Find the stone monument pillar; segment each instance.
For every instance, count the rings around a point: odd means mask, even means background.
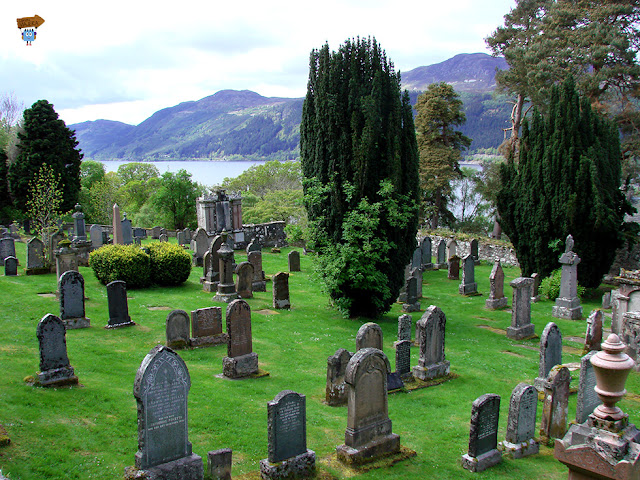
[[[120,245],[124,244],[121,220],[119,207],[116,203],[113,206],[113,244],[120,244]]]
[[[87,237],[84,216],[81,205],[79,203],[75,205],[75,212],[72,216],[74,221],[74,236],[71,237],[72,244],[78,255],[78,261],[80,266],[89,266],[89,254],[92,249],[92,242]]]
[[[228,234],[226,231],[221,234],[222,240],[222,245],[218,251],[219,261],[219,270],[220,280],[217,286],[217,292],[213,299],[216,301],[221,301],[228,303],[238,298],[238,296],[233,278],[233,261],[234,253],[230,246],[227,244]]]
[[[562,265],[562,270],[560,291],[560,295],[556,300],[552,313],[554,317],[574,320],[582,318],[582,308],[580,304],[580,300],[577,295],[577,267],[581,260],[579,256],[573,251],[574,242],[572,236],[568,235],[566,241],[566,246],[565,253],[561,256],[559,260]]]

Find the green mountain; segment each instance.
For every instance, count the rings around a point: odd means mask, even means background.
[[[89,121],[71,125],[86,159],[109,160],[163,160],[222,159],[226,160],[249,159],[255,160],[294,159],[299,156],[299,126],[304,98],[268,98],[251,91],[224,90],[197,101],[186,102],[160,110],[137,126],[106,120]],[[403,87],[408,89],[413,103],[429,83],[444,81],[453,85],[463,98],[468,121],[460,130],[475,141],[470,148],[496,148],[503,140],[502,128],[508,127],[510,107],[504,98],[493,98],[495,69],[506,67],[504,60],[484,54],[461,54],[443,62],[402,73]]]

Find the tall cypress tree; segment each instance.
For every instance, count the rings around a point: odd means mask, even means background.
[[[569,233],[575,239],[575,250],[582,259],[579,269],[579,283],[589,287],[597,287],[612,263],[615,251],[623,241],[624,215],[632,210],[620,190],[621,174],[621,158],[618,132],[614,125],[592,110],[588,99],[579,97],[573,81],[570,77],[563,85],[552,88],[548,113],[544,116],[536,110],[530,122],[526,120],[523,125],[519,163],[510,158],[501,171],[502,187],[498,195],[498,208],[502,216],[502,226],[514,245],[524,276],[536,272],[546,276],[558,267],[558,255],[564,249],[563,241]]]
[[[315,248],[319,250],[318,270],[333,301],[346,315],[374,317],[389,310],[403,284],[403,271],[416,244],[418,187],[418,156],[412,112],[408,95],[401,96],[399,75],[375,39],[348,40],[335,52],[330,52],[328,44],[311,52],[307,95],[303,107],[300,144],[302,169],[305,180],[305,196],[311,227],[311,235]]]
[[[80,166],[83,155],[77,148],[78,143],[75,137],[75,133],[67,128],[63,120],[59,119],[51,103],[45,100],[40,100],[24,111],[23,132],[18,134],[19,142],[19,152],[15,162],[10,165],[8,175],[10,188],[15,207],[21,211],[25,211],[29,189],[29,183],[35,176],[43,164],[50,165],[60,180],[59,188],[63,193],[62,211],[71,211],[77,202],[81,186],[80,181]]]

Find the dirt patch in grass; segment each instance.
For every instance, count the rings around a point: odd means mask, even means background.
[[[577,348],[565,345],[563,345],[562,350],[563,353],[574,354],[578,355],[582,355],[582,349]]]
[[[416,456],[416,452],[404,446],[400,446],[400,452],[394,455],[391,455],[363,465],[353,466],[348,466],[339,461],[336,453],[332,453],[332,454],[319,460],[319,463],[337,471],[340,472],[341,476],[346,478],[350,478],[355,476],[375,469],[386,468],[390,467],[400,462]]]
[[[448,375],[441,377],[425,381],[418,379],[414,378],[413,381],[409,381],[405,382],[405,389],[409,391],[416,390],[433,386],[439,385],[448,381],[454,379],[458,377],[458,375],[454,373],[449,373]],[[402,391],[401,389],[396,391]]]
[[[172,310],[172,308],[167,306],[150,306],[149,305],[148,310],[153,311],[165,311]]]
[[[519,344],[518,347],[534,351],[539,351],[539,347],[534,346],[526,345]]]
[[[584,344],[585,340],[584,337],[573,336],[564,337],[566,338],[566,340],[577,343],[582,344]]]
[[[256,311],[253,313],[264,315],[277,315],[281,313],[274,310],[266,309],[262,309],[257,311]]]
[[[56,297],[55,293],[39,293],[37,294],[39,297],[46,298],[56,298]]]
[[[513,356],[520,358],[527,358],[523,355],[519,354],[515,352],[507,351],[501,351],[501,353]]]
[[[506,335],[506,330],[493,327],[492,327],[488,325],[475,325],[479,328],[480,328],[494,332],[499,334]]]

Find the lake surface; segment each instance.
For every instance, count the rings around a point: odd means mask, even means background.
[[[154,162],[143,162],[155,165],[161,174],[168,172],[177,173],[181,168],[192,174],[192,180],[204,185],[209,186],[220,185],[226,177],[232,178],[236,177],[252,166],[265,163],[262,161],[213,161],[209,162],[205,161],[158,161]],[[107,172],[116,172],[119,166],[129,163],[135,163],[128,161],[102,161],[106,168]]]

